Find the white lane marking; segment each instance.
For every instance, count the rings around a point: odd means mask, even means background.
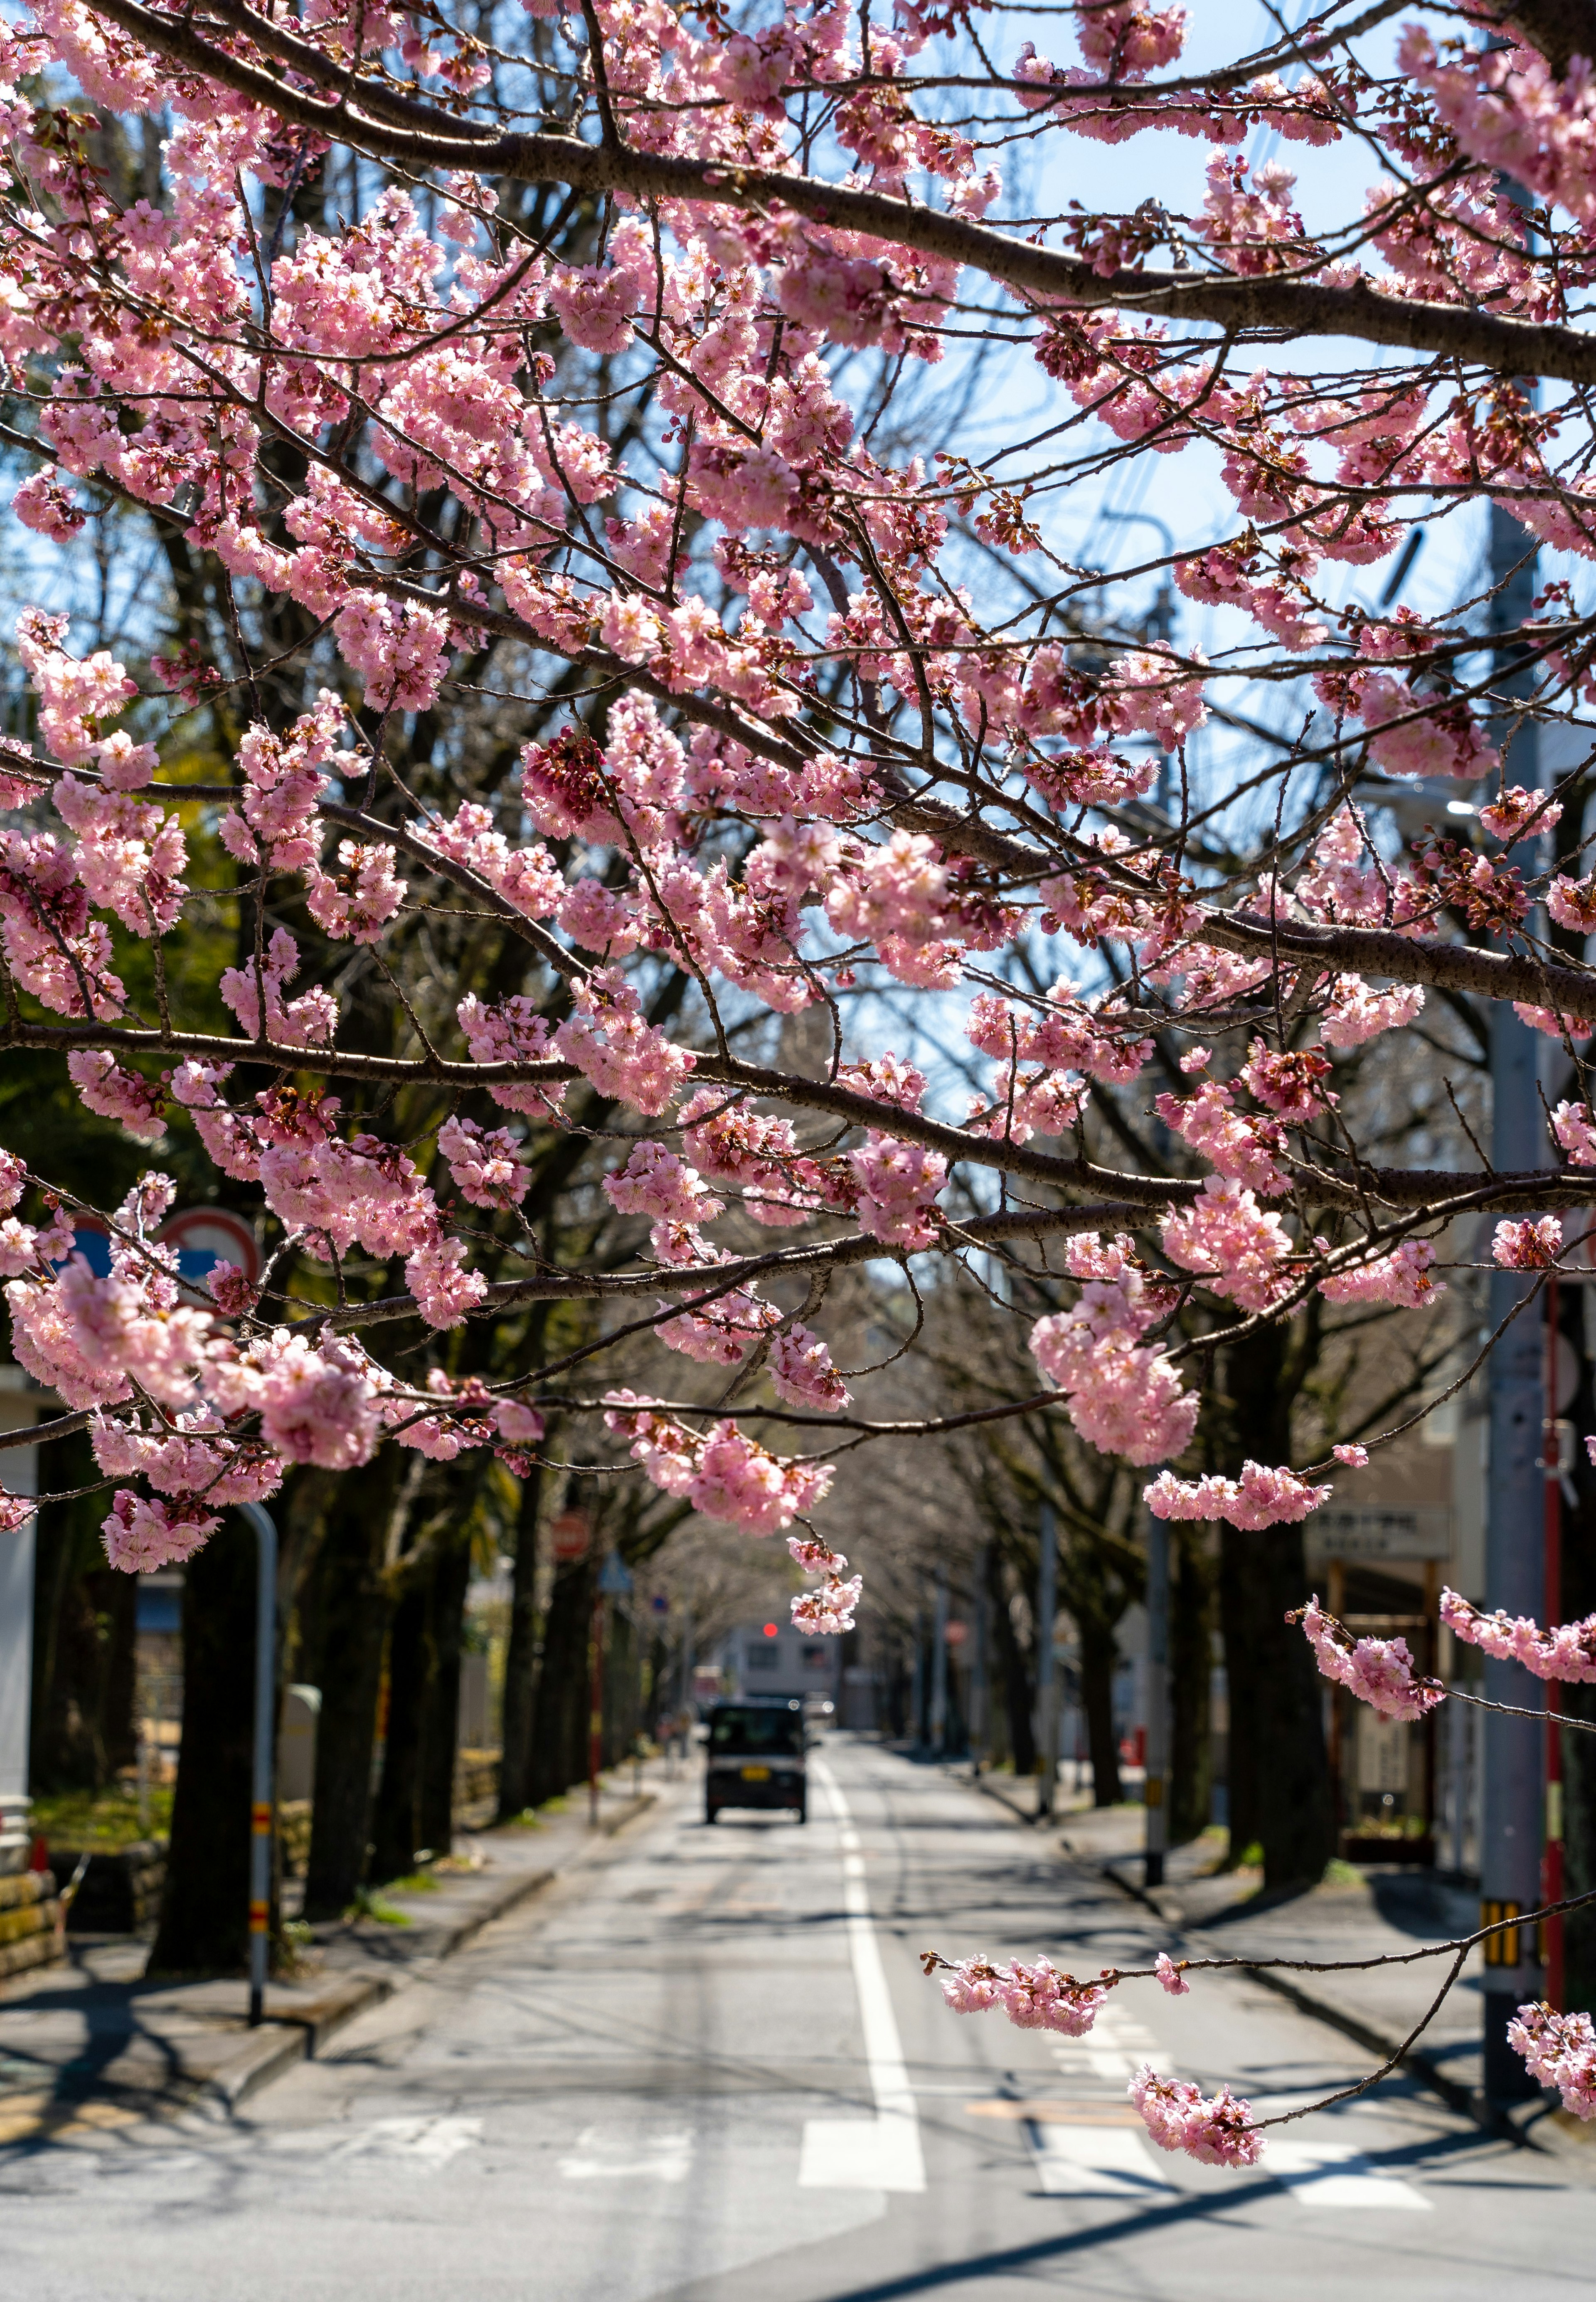
[[[1331,2143],[1277,2142],[1271,2137],[1266,2145],[1261,2170],[1273,2175],[1304,2207],[1348,2207],[1432,2211],[1431,2203],[1421,2192],[1395,2174],[1382,2168],[1353,2146]]]
[[[1165,2193],[1173,2187],[1154,2163],[1148,2147],[1137,2133],[1127,2129],[1028,2121],[1028,2133],[1042,2191],[1052,2196],[1126,2197]]]
[[[871,1917],[862,1861],[851,1853],[844,1861],[844,1906],[863,2045],[877,2113],[873,2121],[809,2120],[804,2126],[798,2178],[800,2187],[923,2193],[927,2184],[914,2096],[908,2080],[901,2041]],[[811,1756],[811,1770],[825,1794],[833,1817],[842,1827],[844,1846],[859,1844],[847,1803],[827,1761]]]
[[[1077,2075],[1086,2072],[1095,2077],[1110,2080],[1125,2080],[1137,2066],[1131,2054],[1111,2044],[1098,2046],[1082,2040],[1056,2045],[1051,2050],[1061,2071]]]
[[[606,2139],[601,2128],[595,2126],[584,2130],[577,2138],[577,2153],[558,2161],[559,2172],[567,2180],[643,2179],[675,2183],[685,2180],[691,2164],[694,2138],[691,2130],[670,2130],[650,2135]]]
[[[481,2142],[483,2121],[480,2117],[424,2113],[378,2119],[357,2128],[323,2126],[272,2137],[270,2147],[312,2155],[324,2163],[360,2157],[399,2157],[427,2166],[441,2166],[461,2152]]]

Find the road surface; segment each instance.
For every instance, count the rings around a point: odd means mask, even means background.
[[[915,1952],[1048,1953],[1078,1971],[1147,1956],[1164,1940],[1154,1920],[1085,1870],[1070,1869],[967,1785],[840,1736],[819,1758],[809,1826],[752,1813],[705,1827],[697,1782],[684,1780],[586,1869],[512,1915],[247,2105],[237,2124],[189,2118],[0,2151],[0,2256],[6,2293],[51,2302],[431,2302],[456,2291],[472,2302],[1036,2302],[1038,2297],[1168,2302],[1525,2302],[1589,2295],[1596,2195],[1583,2168],[1493,2140],[1408,2083],[1292,2127],[1255,2172],[1227,2174],[1155,2151],[1124,2096],[1135,2063],[1236,2087],[1259,2105],[1285,2108],[1360,2073],[1360,2051],[1247,1979],[1204,1980],[1177,2002],[1149,1984],[1127,1987],[1079,2042],[947,2013]]]

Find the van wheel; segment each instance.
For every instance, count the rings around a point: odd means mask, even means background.
[[[800,1825],[805,1824],[807,1820],[807,1807],[806,1801],[801,1801],[794,1811],[796,1822]]]
[[[718,1821],[719,1811],[718,1806],[710,1804],[706,1807],[705,1821],[707,1825],[715,1825]]]

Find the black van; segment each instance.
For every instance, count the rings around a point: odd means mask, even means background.
[[[725,1807],[781,1809],[794,1811],[800,1824],[806,1820],[805,1732],[801,1698],[752,1697],[717,1702],[708,1714],[708,1768],[706,1778],[706,1822],[713,1825]]]

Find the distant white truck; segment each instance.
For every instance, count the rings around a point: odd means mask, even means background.
[[[724,1651],[724,1668],[729,1695],[798,1697],[803,1700],[812,1723],[836,1718],[841,1679],[841,1639],[807,1634],[776,1617],[743,1624],[728,1635]]]

